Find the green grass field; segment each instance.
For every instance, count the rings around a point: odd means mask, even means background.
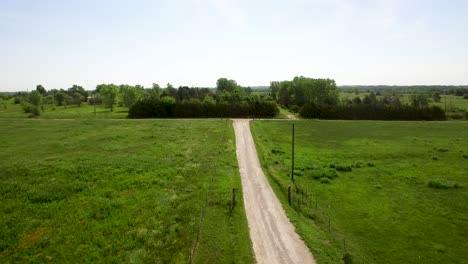
[[[9,119],[0,119],[0,227],[0,263],[40,263],[44,262],[69,263],[187,263],[194,247],[194,263],[253,263],[253,258],[243,204],[240,181],[235,153],[234,133],[230,121],[220,120],[75,120]],[[236,188],[238,196],[236,207],[230,217],[229,210],[232,188]],[[198,228],[200,230],[198,243],[194,244]],[[206,202],[207,206],[201,219],[201,214]]]
[[[73,105],[67,106],[59,106],[45,105],[44,109],[39,118],[50,119],[120,119],[127,118],[129,108],[116,106],[111,113],[110,109],[99,105],[95,109],[93,105],[89,105],[84,103],[80,106]],[[0,118],[25,118],[31,115],[23,112],[21,104],[14,104],[12,99],[0,102]]]
[[[310,247],[320,263],[339,263],[345,252],[349,253],[354,263],[466,263],[468,239],[468,122],[402,122],[336,121],[294,121],[296,135],[295,184],[290,181],[291,155],[291,121],[256,121],[251,125],[261,161],[272,185],[299,233]],[[288,206],[287,187],[292,186],[292,206]]]

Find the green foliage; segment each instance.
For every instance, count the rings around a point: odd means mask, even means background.
[[[47,105],[53,105],[54,103],[54,96],[49,94],[50,95],[45,96],[43,100],[43,103]]]
[[[162,118],[181,117],[185,118],[208,117],[274,117],[278,112],[277,105],[273,102],[269,96],[265,95],[260,96],[252,94],[248,94],[243,88],[236,86],[230,93],[227,89],[221,88],[215,95],[210,89],[204,88],[197,88],[179,87],[174,96],[169,96],[167,90],[162,93],[161,96],[144,96],[129,109],[129,118],[146,118],[151,117]],[[220,83],[225,83],[221,79]],[[221,87],[227,86],[224,84]]]
[[[81,98],[83,102],[88,96],[88,92],[81,86],[77,85],[73,85],[72,87],[67,90],[67,94],[73,97],[75,97],[76,92],[77,93],[81,95]],[[75,104],[77,104],[76,102]]]
[[[43,96],[45,96],[47,92],[45,88],[41,85],[37,85],[36,87],[36,91],[37,91]]]
[[[320,105],[313,103],[309,103],[302,107],[300,111],[301,117],[306,118],[333,119],[358,120],[444,120],[446,117],[444,112],[439,106],[429,106],[421,108],[411,105],[402,105],[396,100],[392,103],[383,101],[379,101],[371,95],[365,97],[361,104],[352,103],[341,105]]]
[[[299,76],[301,77],[296,77],[291,81],[283,81],[276,84],[275,82],[275,87],[277,91],[278,102],[282,105],[287,107],[291,104],[301,107],[308,103],[323,104],[321,103],[332,104],[336,104],[338,99],[338,90],[335,81],[331,79],[316,79]]]
[[[216,87],[217,91],[222,92],[224,91],[229,92],[234,92],[237,88],[238,90],[239,86],[236,81],[227,79],[228,78],[220,78],[217,80]]]
[[[60,92],[55,93],[54,96],[55,101],[58,106],[62,106],[65,102],[66,93],[65,95],[65,93],[60,91]]]
[[[116,102],[118,92],[118,88],[116,85],[112,84],[101,84],[97,86],[96,90],[100,95],[105,106],[111,109],[111,111],[112,111]]]
[[[32,113],[32,109],[36,107],[36,106],[28,102],[26,102],[22,104],[22,108],[25,113]]]
[[[121,85],[120,88],[122,96],[122,101],[124,106],[129,107],[133,106],[133,104],[137,101],[139,96],[143,89],[139,89],[128,85]]]
[[[35,90],[31,92],[29,96],[29,102],[37,107],[42,103],[42,97],[41,93]]]
[[[438,189],[444,189],[457,188],[461,188],[461,186],[459,184],[448,181],[437,179],[435,180],[429,180],[427,183],[428,187]]]
[[[75,92],[72,97],[73,104],[80,106],[81,106],[82,103],[84,98],[83,97],[80,93],[76,92]]]

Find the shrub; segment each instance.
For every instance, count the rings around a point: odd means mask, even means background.
[[[352,256],[348,253],[346,253],[344,254],[342,259],[345,264],[351,264],[353,263]]]
[[[32,113],[32,110],[36,107],[33,104],[26,102],[24,103],[23,103],[22,107],[24,112],[27,113]]]
[[[463,97],[463,99],[468,99],[468,94],[464,94]]]
[[[438,160],[438,157],[433,156],[432,159],[433,160]]]
[[[352,167],[348,165],[339,165],[334,168],[338,171],[347,172],[348,172],[352,171]]]
[[[429,180],[427,184],[429,188],[441,189],[460,188],[462,187],[457,183],[436,179],[437,180]]]
[[[41,112],[39,108],[39,107],[36,106],[32,108],[30,117],[35,117],[40,116]]]
[[[272,149],[271,153],[272,152],[274,154],[285,154],[285,152],[280,150]]]
[[[321,179],[320,177],[320,182],[323,184],[329,184],[330,183],[330,179],[326,177],[322,177]]]
[[[294,113],[298,113],[300,108],[298,105],[291,105],[289,109]]]
[[[336,170],[327,168],[322,168],[324,169],[320,169],[312,171],[311,174],[313,179],[319,179],[324,178],[333,179],[338,177]]]

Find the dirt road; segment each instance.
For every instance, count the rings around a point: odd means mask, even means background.
[[[257,263],[315,263],[312,255],[304,243],[297,234],[294,227],[286,216],[284,211],[279,201],[275,195],[262,170],[250,130],[249,120],[234,120],[234,126],[236,138],[237,155],[242,183],[244,203],[248,221],[249,230]]]

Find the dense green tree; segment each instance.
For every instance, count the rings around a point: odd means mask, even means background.
[[[290,81],[283,81],[279,83],[278,88],[278,102],[282,105],[288,108],[291,103],[291,98],[290,91],[292,87],[292,82]]]
[[[72,97],[73,103],[74,104],[80,106],[81,106],[82,102],[83,102],[83,98],[82,94],[78,93],[80,92],[75,92]]]
[[[54,98],[56,103],[58,106],[62,106],[64,103],[66,94],[64,92],[60,91],[54,94]]]
[[[122,101],[123,105],[127,107],[131,107],[137,100],[138,99],[141,88],[138,88],[127,85],[120,85],[121,89]]]
[[[29,102],[34,105],[34,106],[39,107],[42,102],[42,96],[40,92],[36,90],[33,91],[32,90],[29,96]]]
[[[418,95],[413,95],[410,97],[411,103],[412,106],[421,109],[429,106],[429,101],[427,95],[423,94],[416,94]]]
[[[43,103],[47,105],[51,105],[54,104],[54,96],[50,94],[46,96],[45,95],[43,102]]]
[[[110,108],[111,111],[113,111],[114,106],[116,103],[117,96],[118,92],[118,88],[116,85],[112,84],[104,85],[106,84],[102,84],[98,86],[96,90],[99,90],[99,94],[101,95],[102,99],[103,102],[106,107]]]
[[[276,101],[277,99],[279,88],[279,82],[277,81],[271,81],[270,84],[270,93],[272,98]]]
[[[46,89],[41,85],[40,84],[36,86],[36,91],[37,91],[43,96],[47,93]]]
[[[441,97],[439,92],[435,92],[433,95],[433,98],[434,102],[439,102],[441,101]]]
[[[239,87],[236,81],[225,78],[219,78],[216,85],[217,91],[221,92],[223,91],[232,92],[237,88]]]
[[[75,93],[79,93],[82,97],[81,96],[82,100],[85,100],[88,96],[88,92],[81,86],[77,85],[73,85],[72,87],[67,90],[67,94],[73,97]]]
[[[67,94],[65,94],[64,99],[64,105],[67,106],[72,105],[74,104],[73,97]]]

